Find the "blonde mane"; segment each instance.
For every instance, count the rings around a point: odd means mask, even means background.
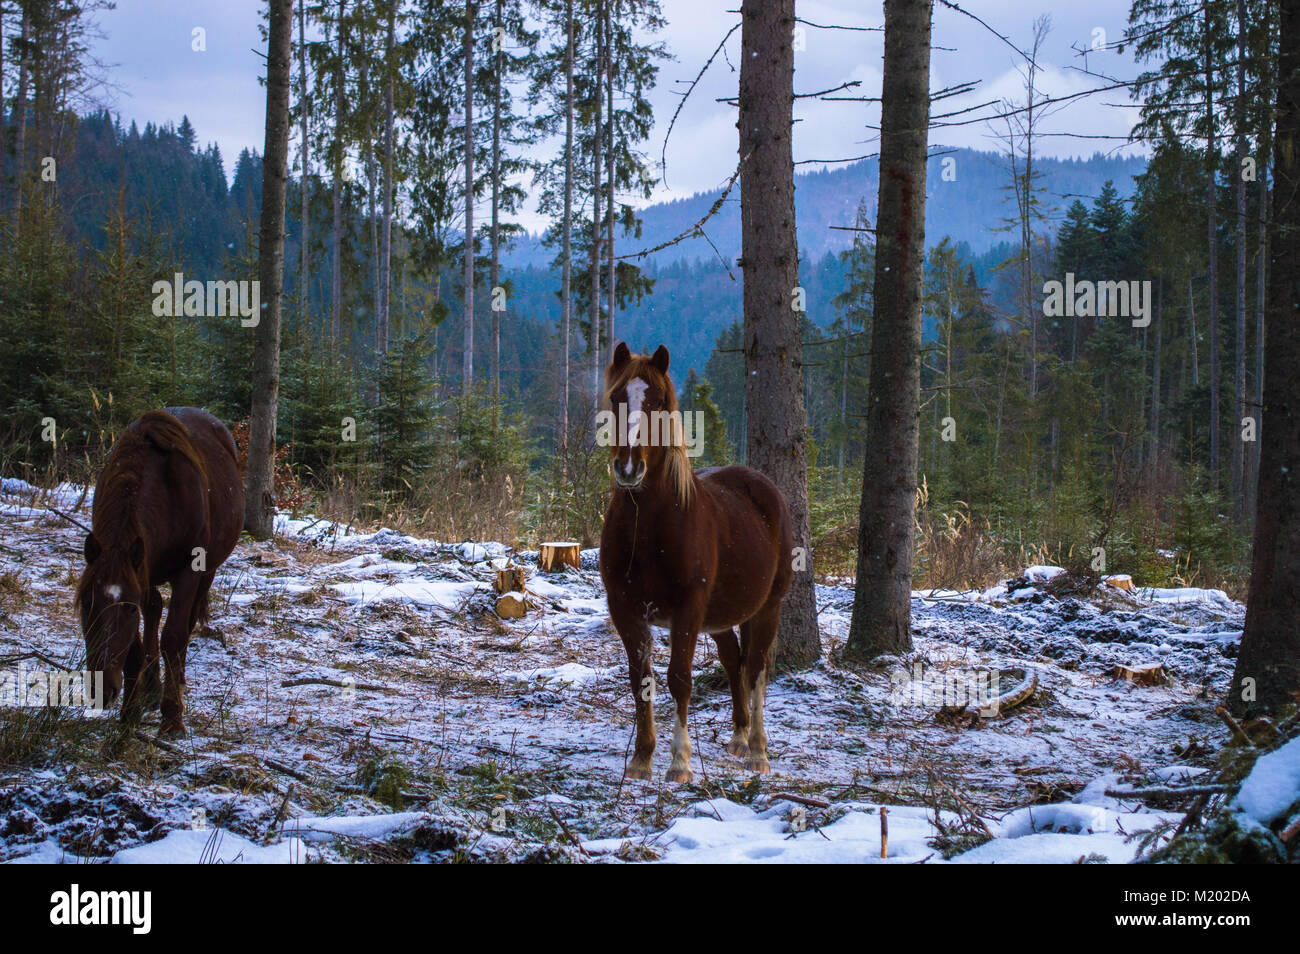
[[[611,397],[614,392],[625,386],[632,380],[639,377],[663,391],[665,395],[665,411],[672,415],[670,443],[665,449],[665,459],[669,481],[674,488],[680,505],[684,507],[688,505],[694,492],[694,475],[686,450],[683,425],[675,389],[670,377],[655,366],[649,356],[633,354],[620,371],[615,372],[612,365],[607,369],[604,403],[607,408],[612,407]]]

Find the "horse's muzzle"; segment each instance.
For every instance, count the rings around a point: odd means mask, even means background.
[[[618,461],[614,461],[611,466],[611,470],[617,485],[624,489],[638,489],[644,481],[647,468],[645,460],[636,461],[635,469],[630,473],[621,468]]]

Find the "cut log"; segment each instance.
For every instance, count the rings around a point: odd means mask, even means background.
[[[580,544],[576,542],[546,542],[539,545],[539,566],[543,572],[555,572],[565,566],[570,566],[576,569],[580,567]]]
[[[1158,663],[1149,663],[1137,666],[1116,665],[1114,672],[1115,678],[1120,678],[1139,686],[1155,686],[1165,683],[1165,676],[1162,664]]]
[[[1104,582],[1116,588],[1130,592],[1134,592],[1135,586],[1132,577],[1126,574],[1117,574],[1102,578]]]
[[[524,583],[525,579],[524,568],[513,564],[508,564],[505,568],[496,570],[494,586],[496,592],[500,594],[512,592],[523,592],[525,588]]]
[[[516,592],[506,592],[499,597],[496,603],[496,611],[499,617],[506,619],[518,619],[524,617],[527,611],[527,603],[523,594]]]

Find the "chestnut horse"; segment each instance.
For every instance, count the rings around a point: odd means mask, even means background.
[[[123,718],[137,718],[145,702],[155,703],[159,690],[159,624],[164,606],[159,586],[171,583],[170,605],[161,637],[161,657],[166,661],[166,683],[162,687],[160,735],[183,735],[185,663],[189,637],[196,623],[207,619],[209,590],[216,572],[235,547],[243,525],[244,490],[232,435],[220,421],[202,409],[186,407],[149,411],[130,424],[115,443],[96,484],[91,532],[84,541],[85,568],[75,594],[87,650],[87,668],[104,672],[106,703],[123,694]]]
[[[668,684],[676,705],[669,782],[692,780],[687,722],[695,648],[700,632],[712,634],[731,686],[734,734],[726,750],[745,759],[746,769],[763,775],[770,771],[762,714],[770,652],[776,638],[782,602],[792,580],[792,523],[784,496],[768,478],[751,468],[733,466],[692,472],[685,449],[676,396],[668,374],[669,352],[661,345],[652,356],[631,354],[625,343],[620,343],[606,372],[606,397],[615,416],[626,406],[627,427],[612,440],[614,486],[602,533],[599,561],[611,618],[626,648],[636,712],[637,737],[628,777],[650,779],[655,741],[651,625],[669,628],[671,647]]]

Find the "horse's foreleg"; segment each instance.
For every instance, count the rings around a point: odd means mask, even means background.
[[[625,771],[628,778],[647,780],[651,778],[656,736],[654,709],[655,686],[652,662],[653,646],[649,626],[638,620],[628,620],[616,624],[627,653],[629,664],[629,677],[635,704],[636,738],[633,756]]]
[[[124,721],[134,724],[138,722],[142,709],[140,680],[142,672],[146,664],[139,638],[134,638],[127,651],[123,667],[123,684],[121,716]]]
[[[780,615],[780,602],[772,606],[766,607],[741,627],[745,638],[744,677],[748,685],[750,718],[748,746],[749,752],[745,765],[747,770],[759,774],[770,773],[764,722],[765,689],[769,666],[770,650],[776,638]]]
[[[124,668],[123,717],[129,720],[137,720],[143,710],[156,704],[160,686],[158,651],[158,627],[163,605],[161,595],[157,589],[151,587],[143,594],[143,641],[135,640],[131,645]]]
[[[742,758],[748,755],[749,715],[749,690],[744,678],[740,646],[734,628],[723,632],[713,634],[720,660],[728,677],[733,703],[733,736],[726,748],[731,755]]]
[[[665,779],[670,782],[690,782],[693,776],[690,768],[691,748],[688,730],[688,715],[692,684],[692,666],[698,634],[698,623],[679,624],[675,619],[671,631],[671,656],[668,674],[668,682],[675,704],[672,749],[672,760]]]
[[[179,736],[184,734],[183,713],[186,657],[194,602],[197,597],[202,574],[185,572],[172,583],[171,601],[161,636],[161,646],[165,667],[162,706],[162,721],[159,733],[163,736]]]
[[[152,586],[147,593],[144,615],[144,659],[141,690],[146,696],[143,702],[147,705],[157,704],[161,686],[160,665],[159,630],[163,609],[163,600],[160,590]]]

